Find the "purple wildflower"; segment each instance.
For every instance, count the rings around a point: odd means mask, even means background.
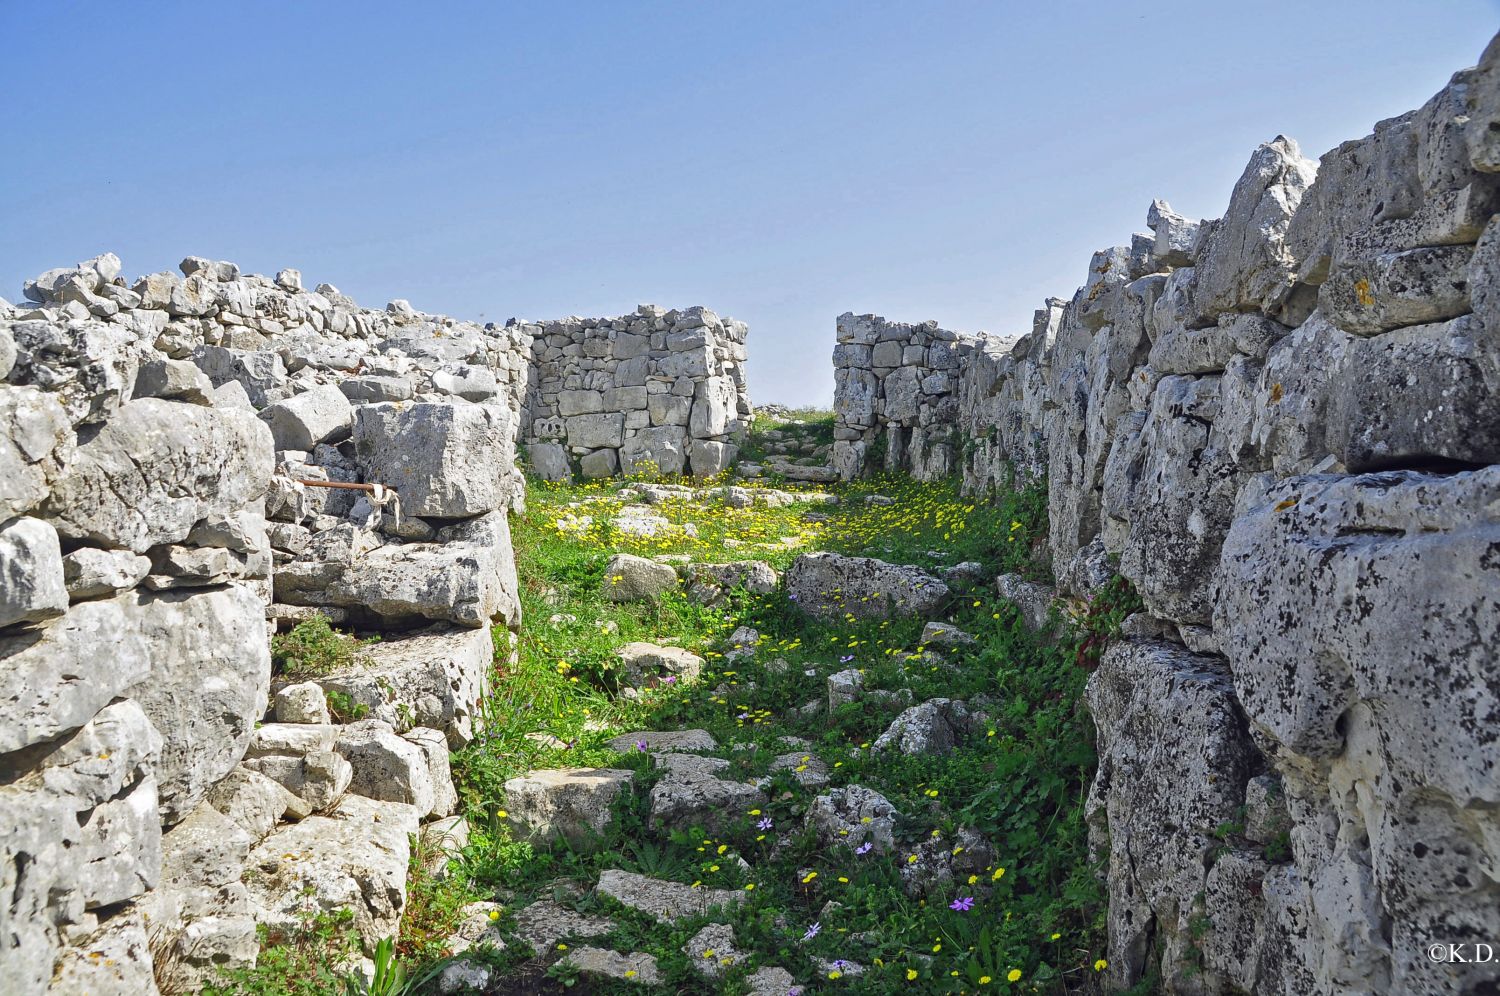
[[[835,970],[842,971],[847,967],[849,963],[842,959],[835,959],[832,965]]]
[[[950,909],[958,911],[968,911],[972,909],[974,902],[973,897],[961,897],[950,903]]]
[[[803,996],[803,989],[800,987],[794,987],[788,991],[787,996]]]
[[[821,931],[821,923],[816,921],[807,928],[802,938],[803,942],[810,941]]]
[[[757,829],[764,831],[771,829],[773,825],[772,818],[766,817],[760,820],[756,825]]]
[[[648,748],[648,743],[644,740],[639,740],[635,743],[635,747],[638,752],[645,752]]]
[[[664,683],[669,685],[674,684],[677,680],[677,675],[669,675],[664,678]]]
[[[855,848],[855,853],[858,855],[863,855],[872,849],[872,843],[868,841]]]
[[[749,712],[742,712],[737,715],[736,719],[743,720],[749,718]]]
[[[854,659],[854,655],[850,654],[848,655],[844,655],[839,658],[839,663],[848,663]]]

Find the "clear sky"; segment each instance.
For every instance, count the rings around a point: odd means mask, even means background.
[[[1046,295],[1068,296],[1086,275],[1089,254],[1140,231],[1153,196],[1187,215],[1218,216],[1254,146],[1285,132],[1314,156],[1425,100],[1478,55],[1500,23],[1500,0],[1381,0],[1109,3],[832,0],[697,2],[364,2],[0,0],[0,95],[10,126],[0,162],[0,294],[15,302],[27,275],[113,250],[132,276],[171,267],[187,254],[232,260],[253,273],[297,266],[309,285],[327,280],[369,307],[403,296],[420,310],[488,320],[625,313],[641,302],[707,306],[750,323],[750,391],[757,402],[829,402],[834,316],[849,309],[970,331],[1023,332]]]

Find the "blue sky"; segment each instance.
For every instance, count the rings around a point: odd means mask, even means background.
[[[1285,132],[1314,156],[1423,101],[1477,57],[1500,22],[1500,0],[1207,3],[834,2],[339,3],[0,0],[0,89],[11,128],[0,164],[0,295],[16,301],[24,277],[112,249],[131,275],[171,268],[186,254],[229,259],[256,273],[295,265],[309,284],[328,281],[369,307],[403,296],[421,310],[489,320],[624,313],[645,300],[671,307],[701,303],[750,323],[751,393],[757,402],[829,402],[834,317],[847,309],[966,330],[1022,332],[1046,295],[1066,296],[1085,278],[1089,254],[1141,230],[1153,196],[1190,215],[1218,216],[1254,146]]]

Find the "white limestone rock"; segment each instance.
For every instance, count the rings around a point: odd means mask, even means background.
[[[373,952],[376,942],[396,933],[406,903],[410,837],[418,831],[419,817],[414,807],[348,795],[329,816],[315,815],[276,830],[249,852],[245,882],[256,921],[273,928],[292,929],[306,911],[325,912],[348,909],[354,912],[353,925],[367,953]]]
[[[937,697],[904,710],[874,742],[871,749],[876,752],[891,750],[907,755],[941,755],[951,752],[971,731],[975,718],[962,701]]]
[[[68,606],[69,594],[65,585],[64,565],[56,531],[49,524],[38,519],[23,517],[0,523],[0,628],[22,623],[37,623],[63,614]]]
[[[445,733],[450,747],[457,749],[469,743],[474,737],[482,703],[487,696],[495,650],[489,629],[437,627],[423,632],[383,640],[363,648],[357,666],[315,679],[321,689],[347,696],[353,705],[366,707],[369,718],[383,720],[401,734],[415,726],[430,727]]]
[[[619,980],[642,985],[655,985],[661,981],[655,957],[641,952],[622,953],[607,949],[591,946],[583,946],[567,952],[561,960],[580,975]]]
[[[437,787],[433,782],[431,765],[422,747],[395,734],[390,726],[378,720],[364,720],[341,728],[333,748],[353,767],[353,778],[349,787],[353,793],[380,801],[401,803],[412,807],[421,818],[431,814],[437,801]]]
[[[934,614],[947,602],[949,587],[937,578],[917,568],[887,563],[877,559],[820,552],[798,556],[786,573],[784,583],[789,596],[807,613],[822,618],[842,617],[846,612],[860,618],[880,618],[888,615],[923,616]]]
[[[0,672],[0,755],[47,741],[87,723],[106,705],[148,674],[152,666],[151,649],[129,615],[135,605],[132,595],[111,600],[81,603],[34,634],[0,637],[0,658],[6,661]],[[100,654],[102,647],[112,648],[110,653]]]
[[[684,682],[696,681],[703,666],[704,658],[678,647],[662,646],[644,642],[632,642],[621,646],[616,650],[626,677],[631,683],[639,683],[650,677],[659,677],[671,675]]]
[[[814,798],[807,811],[806,824],[814,830],[823,845],[855,848],[868,842],[877,853],[888,853],[895,847],[894,830],[899,814],[891,803],[874,790],[858,785],[850,785],[830,790]]]
[[[1317,173],[1316,163],[1303,157],[1295,141],[1281,136],[1257,149],[1235,187],[1224,217],[1208,226],[1199,242],[1195,267],[1195,304],[1202,316],[1211,318],[1225,312],[1258,310],[1274,318],[1280,315],[1290,293],[1296,271],[1296,259],[1286,241],[1288,224]]]
[[[514,459],[513,421],[509,409],[496,405],[463,405],[424,403],[403,407],[387,404],[362,405],[356,409],[353,435],[360,471],[366,480],[395,488],[401,498],[403,515],[455,518],[476,516],[504,508],[511,497],[510,475]]]
[[[627,791],[634,775],[630,770],[599,768],[540,769],[509,780],[504,785],[509,823],[517,837],[544,844],[565,837],[573,847],[585,847],[607,827],[611,816],[610,807],[620,792]]]
[[[172,825],[197,806],[212,786],[240,761],[268,704],[271,661],[265,634],[264,603],[252,589],[232,584],[222,588],[124,597],[126,624],[142,641],[151,669],[128,691],[164,735],[164,745],[155,769],[160,785],[162,823]],[[69,615],[91,606],[111,603],[81,603]]]
[[[1100,765],[1089,800],[1091,839],[1099,846],[1107,831],[1109,866],[1109,976],[1112,985],[1130,985],[1143,974],[1153,938],[1170,938],[1190,928],[1178,910],[1191,910],[1204,887],[1209,857],[1219,844],[1213,830],[1238,819],[1244,786],[1258,758],[1237,704],[1228,668],[1222,659],[1195,655],[1169,643],[1126,641],[1110,646],[1088,684],[1087,701],[1099,734]]]
[[[273,465],[271,433],[257,419],[242,410],[209,408],[156,399],[142,399],[122,406],[94,437],[80,447],[56,481],[43,513],[64,537],[144,553],[152,546],[184,540],[196,522],[215,512],[236,511],[265,493]]]
[[[269,405],[261,411],[260,417],[270,428],[276,449],[309,451],[320,442],[337,442],[349,436],[354,420],[354,409],[346,395],[336,386],[326,385],[302,392],[286,400]]]
[[[706,888],[692,888],[688,885],[666,881],[616,869],[601,872],[596,891],[630,908],[649,914],[659,922],[669,924],[688,917],[701,915],[716,907],[733,908],[749,895],[743,891]]]
[[[670,566],[629,554],[613,554],[606,565],[604,577],[601,583],[601,593],[608,601],[625,602],[653,599],[678,587],[678,577],[676,571]]]
[[[308,681],[285,686],[276,692],[273,703],[274,716],[278,723],[298,723],[327,724],[331,722],[327,699],[322,686],[315,682]]]

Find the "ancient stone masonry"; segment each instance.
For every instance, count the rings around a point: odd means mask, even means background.
[[[513,326],[531,337],[533,366],[524,436],[529,461],[541,477],[556,480],[577,471],[591,479],[653,468],[661,473],[712,476],[729,468],[752,413],[744,375],[746,325],[701,307],[670,311],[644,304],[634,314],[612,319],[565,319],[542,324]]]
[[[256,924],[287,925],[301,912],[350,907],[366,946],[393,932],[405,898],[409,834],[455,807],[447,751],[471,740],[494,657],[490,625],[520,623],[506,513],[522,496],[514,455],[531,358],[527,334],[416,314],[404,301],[366,311],[326,284],[308,292],[294,270],[269,279],[197,257],[127,285],[112,254],[28,281],[24,306],[0,303],[0,798],[0,959],[9,993],[154,993],[156,975],[192,991],[221,967],[248,964],[257,956]],[[298,684],[272,678],[269,632],[316,612],[386,634],[357,669]]]
[[[1426,104],[1313,161],[1282,136],[1256,149],[1221,219],[1195,222],[1153,203],[1146,233],[1093,256],[1086,282],[1069,301],[1048,300],[1029,334],[1009,341],[847,315],[838,319],[836,465],[845,478],[884,465],[926,478],[958,471],[970,492],[985,492],[1014,471],[1047,477],[1053,567],[1064,593],[1089,598],[1116,569],[1133,583],[1145,605],[1101,663],[1088,692],[1099,735],[1100,767],[1091,802],[1098,849],[1108,860],[1112,982],[1125,987],[1157,969],[1169,991],[1204,993],[1446,993],[1491,991],[1500,965],[1434,964],[1429,945],[1494,943],[1500,931],[1500,659],[1500,86],[1500,38]]]

